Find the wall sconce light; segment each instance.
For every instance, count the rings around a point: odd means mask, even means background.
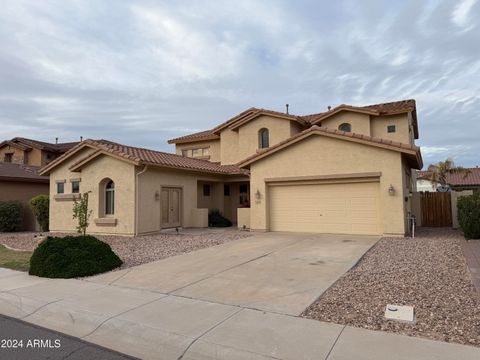
[[[395,189],[391,183],[388,189],[388,192],[390,196],[393,196],[395,193]]]
[[[259,190],[257,190],[255,194],[255,198],[258,200],[260,200],[261,196],[261,194]]]
[[[160,195],[158,191],[156,191],[155,194],[155,201],[158,201],[160,199]]]

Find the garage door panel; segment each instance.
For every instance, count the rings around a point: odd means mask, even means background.
[[[357,234],[380,234],[379,183],[322,184],[277,186],[271,186],[269,190],[269,211],[270,230],[275,231],[314,232]]]

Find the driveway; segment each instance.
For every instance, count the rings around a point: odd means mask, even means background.
[[[89,281],[123,287],[148,290],[192,299],[196,299],[290,315],[298,315],[315,300],[342,275],[356,263],[360,258],[380,237],[368,236],[332,235],[278,233],[257,233],[252,237],[139,266],[90,278]]]

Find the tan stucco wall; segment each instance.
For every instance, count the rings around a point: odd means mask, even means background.
[[[237,211],[237,219],[238,217],[237,227],[240,229],[250,229],[250,208],[238,208]]]
[[[299,127],[290,120],[275,118],[263,115],[249,122],[235,130],[225,129],[220,133],[221,164],[235,164],[248,157],[256,153],[259,147],[259,137],[258,133],[260,129],[265,128],[269,129],[269,145],[272,146],[290,137],[294,134],[300,131]]]
[[[191,227],[202,227],[205,223],[205,211],[195,211],[204,206],[197,206],[197,189],[199,180],[213,183],[219,179],[203,175],[169,169],[149,168],[146,172],[138,176],[138,199],[139,203],[138,230],[139,233],[148,233],[161,230],[161,207],[160,196],[162,187],[172,187],[182,189],[181,210],[182,217],[181,226],[186,228]],[[212,186],[211,193],[214,197],[217,193]]]
[[[5,154],[12,154],[12,163],[21,164],[26,164],[25,160],[24,151],[19,149],[15,147],[11,147],[7,145],[0,149],[0,162],[4,162]]]
[[[328,118],[321,122],[321,127],[337,130],[340,124],[347,123],[351,123],[351,131],[354,133],[362,134],[370,136],[370,119],[369,115],[362,114],[348,111],[342,111]]]
[[[407,114],[401,114],[397,115],[386,116],[372,117],[371,120],[371,136],[400,142],[406,144],[410,144],[412,139],[410,131],[409,120]],[[396,132],[392,133],[388,133],[387,128],[390,125],[396,125]]]
[[[260,194],[259,200],[251,195],[251,229],[255,231],[264,231],[269,229],[267,216],[268,212],[268,190],[264,178],[274,178],[304,176],[316,176],[370,172],[381,172],[380,183],[380,204],[381,208],[383,233],[388,234],[403,235],[405,231],[405,214],[402,188],[403,184],[402,158],[401,153],[350,142],[314,135],[302,141],[252,164],[251,169],[251,184],[250,193],[255,194],[258,190]],[[394,196],[389,195],[388,189],[391,184],[397,190]]]
[[[34,216],[30,208],[30,199],[38,195],[49,195],[49,183],[36,183],[20,182],[0,181],[0,201],[9,201],[13,200],[20,201],[22,205],[22,225],[20,230],[25,231],[32,231],[37,230],[37,224]]]
[[[92,161],[79,172],[72,172],[67,168],[93,150],[85,150],[53,169],[50,176],[50,230],[55,231],[75,231],[76,220],[72,219],[73,200],[55,200],[56,180],[66,180],[65,189],[65,194],[71,193],[70,179],[81,178],[80,193],[91,191],[89,198],[89,209],[93,210],[89,227],[87,231],[91,233],[104,233],[130,235],[134,235],[135,195],[135,165],[107,156],[101,156]],[[114,218],[118,220],[116,226],[106,226],[96,225],[94,220],[99,217],[103,206],[99,200],[100,182],[106,178],[111,178],[115,183],[115,213]]]
[[[188,143],[176,144],[175,150],[177,155],[182,155],[182,150],[187,149],[193,149],[209,147],[210,155],[209,161],[214,162],[221,162],[220,149],[220,140],[211,140],[209,141],[201,141]]]

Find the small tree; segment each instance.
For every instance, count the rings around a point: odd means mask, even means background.
[[[49,195],[39,195],[34,197],[30,201],[30,206],[35,217],[42,231],[49,231]]]
[[[439,184],[443,186],[447,186],[448,184],[447,178],[449,174],[464,174],[465,178],[471,171],[460,166],[456,166],[453,160],[448,157],[445,161],[441,161],[435,164],[428,165],[428,168],[426,178],[432,182],[432,186],[435,187],[435,185]]]
[[[77,230],[80,234],[86,235],[86,231],[89,225],[89,219],[93,211],[88,209],[88,200],[90,192],[86,192],[81,195],[79,200],[74,199],[73,211],[73,219],[77,219],[78,223]]]

